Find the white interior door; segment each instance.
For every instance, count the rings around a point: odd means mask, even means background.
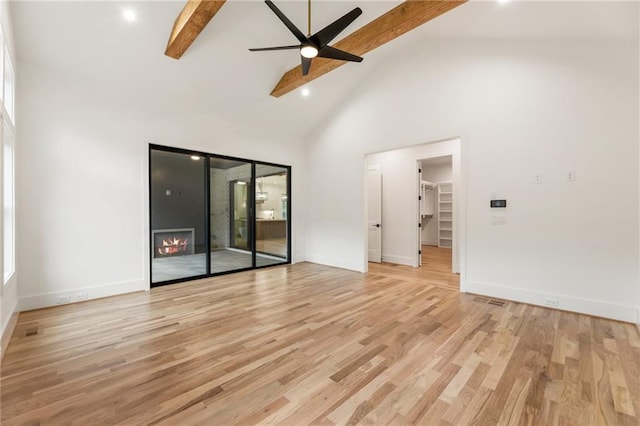
[[[367,175],[368,183],[367,187],[368,189],[368,261],[371,262],[381,263],[381,248],[382,242],[381,238],[382,228],[382,223],[381,219],[382,213],[382,178],[379,166],[369,166]]]

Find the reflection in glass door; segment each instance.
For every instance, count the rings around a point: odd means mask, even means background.
[[[252,250],[252,222],[248,219],[250,216],[250,196],[252,192],[250,183],[242,180],[230,181],[231,219],[230,225],[231,233],[231,247],[236,249],[247,250]]]
[[[252,170],[251,163],[241,161],[210,157],[210,220],[211,270],[212,274],[250,268],[253,266],[252,255],[251,229],[252,221],[250,220],[252,208],[250,194],[252,178]]]
[[[288,168],[262,164],[256,164],[256,190],[255,194],[256,212],[255,222],[256,266],[264,266],[287,262],[288,258],[289,237],[288,214],[288,194],[289,190]]]

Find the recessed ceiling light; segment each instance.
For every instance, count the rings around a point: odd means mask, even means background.
[[[123,16],[126,21],[132,22],[136,20],[137,16],[135,12],[131,9],[127,9],[123,11]]]
[[[509,2],[512,0],[497,0],[498,3],[504,4]]]
[[[192,155],[191,158],[192,160],[196,161],[200,160],[200,156]]]
[[[305,87],[306,88],[302,88],[301,93],[303,97],[308,97],[310,95],[310,91],[309,89]]]

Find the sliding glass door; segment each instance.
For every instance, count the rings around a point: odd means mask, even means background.
[[[282,264],[290,262],[290,167],[159,146],[151,144],[149,156],[150,208],[151,282],[153,286],[237,271]]]
[[[256,164],[256,213],[255,224],[256,258],[258,265],[271,265],[286,262],[288,258],[288,180],[288,168],[262,164]]]
[[[251,210],[250,196],[252,177],[252,164],[248,162],[215,158],[210,158],[210,210],[211,274],[251,268],[253,266],[250,216]]]
[[[199,156],[159,150],[150,150],[150,176],[151,256],[151,282],[155,283],[203,276],[207,276],[207,238],[206,179],[205,159]]]

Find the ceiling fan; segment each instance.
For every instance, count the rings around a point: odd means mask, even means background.
[[[330,24],[313,35],[311,35],[311,9],[310,0],[308,0],[308,35],[306,36],[279,10],[271,0],[264,0],[268,6],[278,17],[298,40],[301,44],[295,45],[248,49],[251,51],[264,51],[300,49],[301,58],[302,74],[307,75],[311,65],[312,58],[317,57],[347,61],[357,62],[361,62],[363,58],[327,45],[341,32],[359,16],[362,14],[362,10],[357,7],[337,20]]]

